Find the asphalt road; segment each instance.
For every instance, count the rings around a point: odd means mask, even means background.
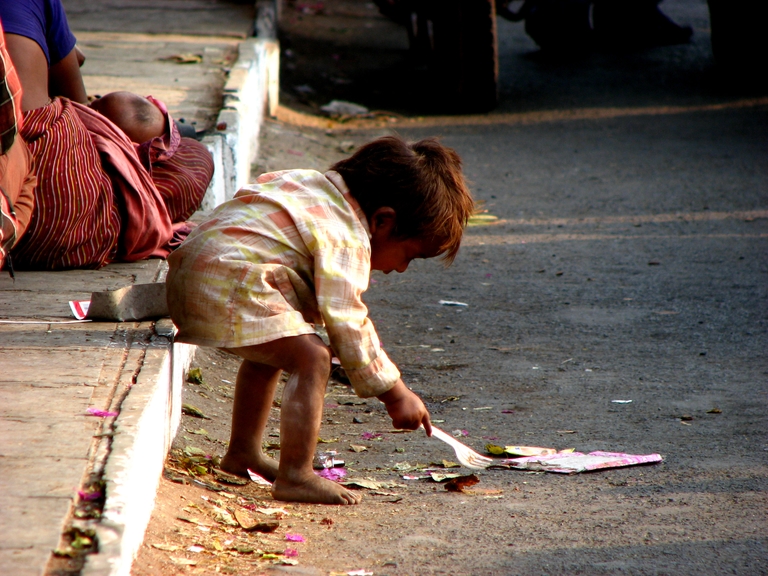
[[[399,573],[531,574],[535,573],[764,574],[768,569],[768,418],[766,414],[768,327],[768,105],[763,88],[726,81],[713,65],[705,1],[682,0],[661,5],[676,21],[694,26],[693,43],[620,54],[594,53],[580,59],[554,60],[538,52],[519,24],[499,23],[501,99],[498,110],[465,124],[462,118],[444,118],[417,129],[398,123],[394,129],[410,138],[438,135],[461,154],[480,206],[499,221],[469,229],[461,256],[450,270],[431,262],[415,263],[404,276],[376,276],[367,298],[384,343],[412,386],[427,399],[434,416],[451,429],[467,429],[477,448],[490,436],[503,443],[664,455],[663,465],[569,477],[534,476],[526,486],[524,498],[507,497],[491,510],[442,503],[414,522],[411,537],[401,536]],[[329,29],[334,5],[329,5],[322,24],[308,16],[287,15],[289,56],[283,84],[286,100],[307,111],[333,97],[408,114],[426,112],[405,99],[407,74],[402,35],[378,33],[375,42],[339,33],[314,45],[307,28]],[[494,471],[487,480],[507,490],[520,479]],[[440,299],[466,302],[466,309],[439,306]],[[375,134],[351,131],[345,137],[360,141]],[[368,29],[388,26],[369,14]]]
[[[385,348],[446,431],[465,430],[464,441],[481,452],[487,443],[663,455],[663,463],[567,476],[506,470],[485,470],[471,493],[452,493],[424,481],[402,481],[403,462],[428,464],[452,457],[442,444],[418,434],[392,435],[384,409],[376,403],[328,409],[321,436],[342,440],[327,446],[344,450],[350,473],[396,483],[395,494],[368,492],[360,507],[293,506],[289,528],[308,538],[291,573],[322,574],[365,568],[377,575],[452,574],[768,574],[768,359],[768,101],[760,87],[723,82],[712,61],[705,1],[669,0],[662,5],[676,21],[694,26],[693,43],[621,54],[596,53],[566,61],[543,57],[518,24],[500,23],[501,103],[485,116],[426,118],[418,123],[396,120],[371,131],[354,128],[327,131],[269,122],[265,127],[256,172],[295,167],[324,169],[354,145],[393,130],[411,138],[436,135],[459,152],[486,222],[468,229],[462,250],[453,267],[417,260],[404,275],[375,273],[365,298]],[[333,97],[408,116],[429,113],[423,99],[411,98],[420,71],[409,69],[405,33],[378,16],[373,5],[341,0],[324,3],[318,15],[310,5],[288,5],[283,16],[281,102],[299,111],[314,113]],[[364,453],[350,453],[343,443],[359,440],[361,430],[381,432]],[[221,444],[227,437],[226,415],[205,424]],[[222,568],[224,556],[211,558],[210,570]],[[461,301],[467,307],[444,307],[439,300]],[[174,514],[167,515],[167,535],[174,530]],[[168,496],[163,501],[171,511],[177,501]]]

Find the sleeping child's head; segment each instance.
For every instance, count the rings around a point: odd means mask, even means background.
[[[397,136],[388,136],[373,141],[361,147],[350,157],[335,164],[330,168],[340,174],[367,217],[371,233],[371,269],[403,272],[412,259],[441,256],[448,263],[452,262],[458,252],[464,228],[474,209],[474,202],[461,170],[461,160],[455,151],[442,145],[433,137],[409,144]]]
[[[118,91],[107,94],[91,102],[89,106],[108,118],[120,128],[128,137],[132,141],[139,144],[164,134],[166,127],[166,118],[164,113],[153,103],[148,99],[132,93],[123,91]]]

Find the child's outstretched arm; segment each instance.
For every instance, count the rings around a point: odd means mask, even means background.
[[[420,398],[405,385],[402,379],[398,379],[393,388],[377,397],[385,404],[395,428],[414,430],[423,425],[428,436],[431,436],[432,430],[429,412]]]

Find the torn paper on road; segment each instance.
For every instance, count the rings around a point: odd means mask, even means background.
[[[661,462],[663,458],[658,454],[637,455],[597,451],[586,454],[577,452],[519,458],[507,459],[498,462],[503,466],[516,469],[562,473],[569,474],[595,470]]]

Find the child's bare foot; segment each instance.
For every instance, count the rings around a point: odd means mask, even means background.
[[[221,469],[229,473],[249,479],[248,469],[258,474],[267,480],[273,483],[277,476],[278,466],[278,462],[275,460],[262,454],[254,455],[249,455],[238,453],[229,452],[221,459]]]
[[[334,482],[312,474],[301,481],[293,481],[280,478],[275,480],[272,489],[272,495],[276,500],[311,503],[349,505],[358,504],[363,496],[354,493]]]

